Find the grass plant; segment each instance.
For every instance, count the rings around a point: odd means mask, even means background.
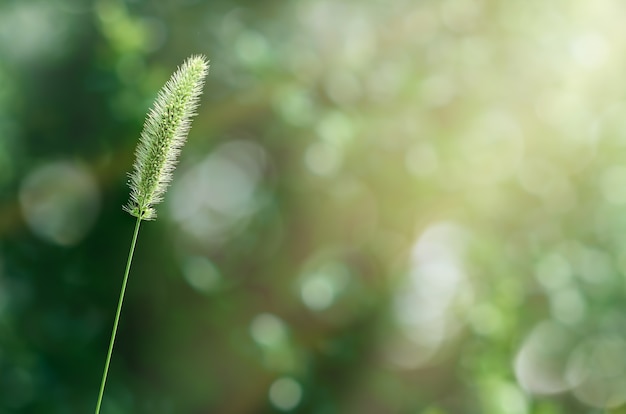
[[[130,199],[123,209],[136,218],[136,222],[122,284],[100,388],[95,413],[100,413],[109,367],[119,322],[130,269],[140,227],[141,220],[156,220],[155,205],[161,202],[170,182],[181,150],[186,140],[191,124],[191,120],[197,109],[209,66],[205,56],[197,55],[188,58],[175,72],[159,92],[155,101],[146,118],[136,151],[136,159],[129,177]]]

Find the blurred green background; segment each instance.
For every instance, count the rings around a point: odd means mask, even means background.
[[[212,62],[200,109],[158,220],[142,225],[105,397],[103,414],[307,413],[520,414],[626,413],[626,3],[615,0],[437,0],[158,0],[2,0],[0,8],[0,414],[93,412],[134,221],[120,209],[129,196],[126,182],[143,119],[160,86],[187,56],[203,52]]]

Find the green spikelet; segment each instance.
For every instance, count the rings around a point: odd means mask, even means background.
[[[189,57],[177,70],[159,92],[154,104],[147,116],[136,152],[136,158],[133,168],[133,172],[129,175],[130,199],[124,210],[142,220],[151,220],[157,218],[154,206],[161,201],[168,186],[177,163],[179,153],[186,140],[191,124],[191,119],[195,114],[208,70],[208,62],[204,56],[198,55]]]

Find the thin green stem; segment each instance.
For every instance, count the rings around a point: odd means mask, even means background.
[[[95,414],[99,414],[103,396],[111,358],[119,322],[123,301],[127,284],[130,269],[139,230],[140,226],[141,218],[138,217],[137,219],[133,237],[130,249],[122,286],[120,293],[116,314],[105,365]]]

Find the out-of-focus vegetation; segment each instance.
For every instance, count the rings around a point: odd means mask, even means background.
[[[166,78],[187,55],[204,53],[212,64],[202,104],[157,222],[145,225],[137,249],[102,413],[273,413],[566,414],[599,412],[626,413],[626,86],[626,4],[620,1],[368,0],[220,1],[188,0],[4,0],[0,10],[0,413],[87,413],[93,410],[134,220],[120,210],[128,195],[126,180],[146,110]]]

